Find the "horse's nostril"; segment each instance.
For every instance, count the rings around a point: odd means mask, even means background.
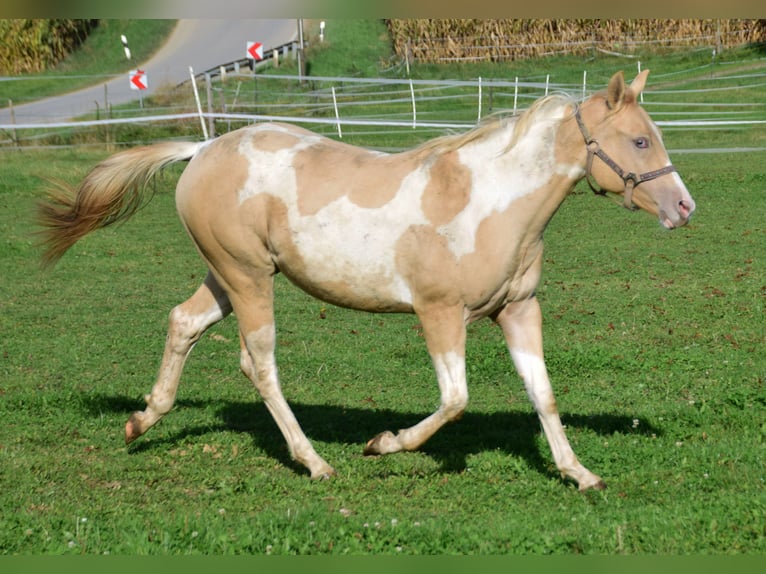
[[[680,200],[678,204],[679,209],[679,213],[685,218],[691,215],[694,208],[692,203],[684,200]]]

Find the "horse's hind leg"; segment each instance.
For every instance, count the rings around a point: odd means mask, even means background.
[[[287,442],[289,451],[292,458],[307,468],[314,479],[327,478],[335,473],[333,468],[318,455],[305,435],[282,393],[278,377],[275,356],[276,333],[273,312],[273,277],[265,275],[243,289],[239,289],[231,292],[231,298],[240,328],[241,350],[241,368],[244,373],[253,383]]]
[[[172,408],[184,363],[194,345],[208,328],[228,315],[232,309],[228,298],[214,277],[209,272],[204,282],[192,297],[172,310],[169,317],[169,326],[164,353],[157,380],[150,394],[145,396],[147,406],[145,410],[133,413],[125,427],[125,438],[126,444],[131,442],[143,434]]]

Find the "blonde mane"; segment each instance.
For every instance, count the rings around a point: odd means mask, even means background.
[[[512,129],[511,138],[508,145],[504,151],[509,151],[526,132],[532,124],[542,118],[552,115],[554,111],[573,102],[572,98],[563,94],[551,94],[538,99],[528,108],[522,112],[510,114],[500,112],[484,117],[478,126],[464,133],[447,135],[427,141],[416,148],[417,152],[443,154],[450,153],[499,130]]]

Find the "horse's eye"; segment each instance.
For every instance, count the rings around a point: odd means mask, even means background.
[[[634,143],[637,148],[642,149],[648,148],[649,143],[648,142],[647,138],[641,137],[634,139]]]

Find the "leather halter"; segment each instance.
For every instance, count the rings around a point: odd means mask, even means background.
[[[623,181],[625,185],[623,206],[628,209],[633,210],[637,209],[632,200],[633,189],[639,184],[676,171],[674,165],[669,165],[654,171],[646,172],[638,175],[633,172],[626,173],[617,163],[602,150],[597,140],[590,135],[582,120],[579,106],[575,105],[575,118],[586,143],[587,148],[586,179],[593,192],[600,195],[606,195],[606,191],[596,187],[591,171],[594,156],[598,157],[616,173]]]

